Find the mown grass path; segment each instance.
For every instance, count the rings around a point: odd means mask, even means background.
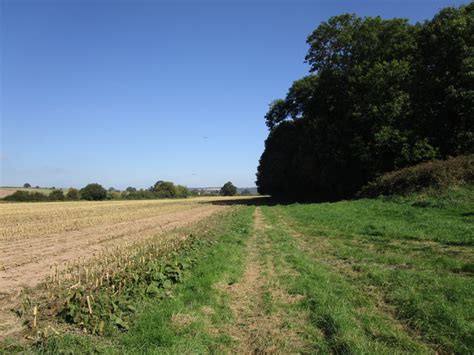
[[[256,208],[254,215],[254,226],[253,233],[247,244],[245,268],[242,278],[235,284],[219,287],[231,295],[231,308],[233,312],[234,318],[228,328],[228,332],[236,342],[232,349],[233,352],[242,353],[293,353],[306,352],[311,349],[308,340],[304,335],[306,314],[301,310],[290,309],[291,305],[299,301],[299,298],[288,294],[286,290],[281,287],[278,280],[280,276],[274,265],[278,256],[275,252],[271,239],[267,238],[266,231],[270,227],[264,222],[260,208]]]

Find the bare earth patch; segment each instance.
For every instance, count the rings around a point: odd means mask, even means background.
[[[184,328],[192,324],[196,319],[194,316],[187,314],[177,313],[179,314],[173,314],[171,318],[171,325],[174,327],[179,329]]]

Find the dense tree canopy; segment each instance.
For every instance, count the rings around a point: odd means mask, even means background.
[[[321,24],[308,38],[309,49],[306,58],[311,70],[308,76],[294,82],[284,99],[275,100],[264,118],[270,130],[260,162],[257,175],[257,183],[260,193],[278,196],[336,199],[352,196],[361,186],[382,173],[434,158],[474,152],[474,4],[458,8],[445,8],[431,20],[421,24],[412,25],[403,19],[386,20],[379,17],[362,18],[355,15],[336,16]]]
[[[154,186],[153,191],[160,197],[167,198],[171,198],[176,197],[177,193],[175,185],[171,182],[163,181],[158,181]]]
[[[79,190],[78,190],[74,188],[70,188],[67,193],[66,196],[68,200],[79,200],[80,196]]]
[[[50,193],[49,198],[52,201],[63,201],[65,199],[64,192],[61,190],[54,190]]]
[[[232,182],[228,181],[228,182],[224,184],[220,190],[220,195],[227,196],[232,196],[236,195],[237,191],[237,189],[233,184]]]
[[[103,200],[107,197],[107,192],[103,186],[97,183],[92,183],[85,186],[85,187],[80,190],[80,195],[81,199],[90,200]]]
[[[184,186],[180,185],[176,185],[172,182],[164,181],[159,180],[153,187],[152,190],[156,197],[163,198],[179,198],[188,197],[189,193],[188,189]]]

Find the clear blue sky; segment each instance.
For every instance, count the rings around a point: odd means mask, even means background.
[[[26,182],[42,186],[81,186],[89,182],[98,182],[107,187],[123,188],[127,186],[148,187],[157,180],[170,180],[190,186],[220,186],[229,179],[239,186],[254,186],[255,173],[267,133],[263,118],[271,101],[284,96],[292,82],[307,73],[308,68],[304,61],[307,35],[330,16],[348,12],[386,17],[405,17],[414,22],[430,18],[442,7],[462,4],[468,1],[428,1],[424,0],[394,1],[277,1],[115,1],[109,0],[87,1],[1,0],[1,185],[21,185]]]

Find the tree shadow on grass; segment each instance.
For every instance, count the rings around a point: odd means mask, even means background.
[[[296,203],[305,204],[309,203],[313,203],[316,201],[305,201],[286,199],[280,199],[267,196],[256,196],[256,197],[244,199],[240,198],[232,199],[220,200],[217,198],[214,200],[203,202],[201,202],[206,204],[210,203],[214,205],[233,205],[256,206],[269,206],[284,205],[288,205]]]

